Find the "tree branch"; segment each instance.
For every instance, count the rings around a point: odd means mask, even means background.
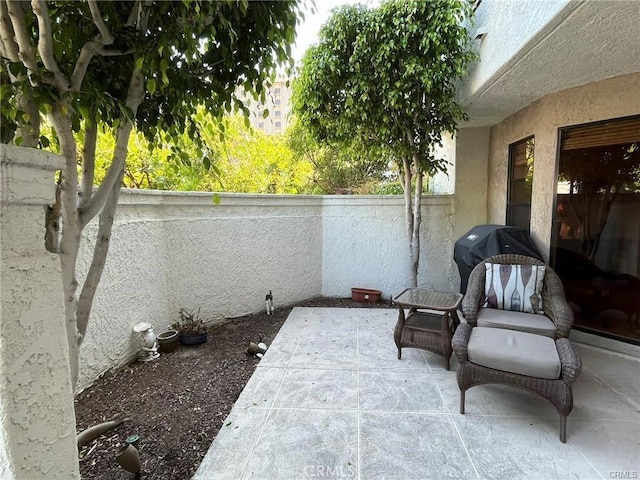
[[[103,271],[109,246],[111,233],[115,212],[124,175],[128,141],[133,125],[132,119],[119,126],[113,160],[105,179],[100,186],[97,192],[93,195],[86,208],[79,208],[81,225],[85,226],[102,207],[99,223],[98,235],[90,268],[84,281],[79,299],[76,317],[80,343],[86,332],[94,296]],[[134,69],[128,91],[126,105],[135,113],[144,96],[144,79],[139,69]]]
[[[13,62],[20,62],[19,49],[15,41],[15,33],[8,12],[6,3],[2,0],[0,0],[0,43],[1,47],[0,54],[3,57]]]
[[[95,156],[97,140],[97,126],[95,122],[89,119],[85,119],[85,135],[83,149],[82,161],[83,169],[81,183],[79,208],[86,207],[91,200],[95,170]]]
[[[88,3],[93,21],[98,29],[102,38],[102,45],[108,45],[113,44],[114,38],[105,24],[99,9],[97,2],[94,0],[88,0]]]
[[[120,56],[129,54],[134,52],[134,50],[123,51],[115,50],[107,50],[99,40],[99,36],[85,43],[81,50],[73,72],[71,76],[71,91],[80,91],[81,86],[91,59],[96,55],[107,57],[110,56]]]
[[[84,227],[99,211],[105,203],[110,191],[118,181],[121,168],[123,171],[126,157],[129,135],[133,125],[131,120],[127,120],[118,130],[117,139],[112,162],[103,181],[98,189],[87,204],[79,209],[80,219],[80,224]],[[143,98],[144,94],[144,80],[140,71],[136,68],[132,75],[127,97],[126,104],[131,110],[135,116],[137,109]]]
[[[40,132],[40,113],[34,101],[32,93],[32,88],[28,83],[24,89],[16,95],[18,101],[19,109],[28,115],[28,119],[24,124],[19,123],[14,136],[14,143],[17,138],[22,138],[21,147],[34,148],[38,147]]]
[[[102,47],[110,45],[116,40],[107,27],[103,19],[99,9],[98,4],[95,0],[89,0],[88,2],[93,21],[100,33],[93,40],[86,42],[82,48],[71,77],[71,87],[73,91],[79,91],[91,59],[97,54],[104,56],[111,56],[122,55],[123,53],[119,51],[114,52],[106,50]]]
[[[69,117],[62,112],[69,109],[67,102],[63,100],[60,104],[55,106],[49,116],[60,142],[61,153],[65,158],[65,165],[62,172],[61,181],[59,185],[64,219],[60,248],[60,257],[64,297],[65,319],[72,382],[74,389],[78,378],[79,366],[78,352],[80,337],[77,330],[76,309],[77,300],[76,295],[78,285],[76,271],[77,259],[81,238],[81,230],[78,223],[77,196],[77,177],[76,146]]]
[[[124,173],[124,163],[117,176],[116,181],[112,184],[102,212],[100,217],[96,242],[90,268],[85,278],[78,302],[77,311],[77,326],[80,343],[85,336],[95,293],[104,268],[109,247],[112,227]]]
[[[69,83],[56,62],[53,50],[53,39],[51,23],[46,2],[39,0],[31,0],[32,9],[37,18],[39,35],[38,40],[38,49],[41,58],[46,69],[53,74],[53,85],[61,91],[69,91]]]
[[[16,42],[19,50],[18,57],[25,67],[34,72],[38,69],[35,57],[34,49],[27,31],[22,4],[18,1],[6,0],[7,10],[8,15],[11,21]]]

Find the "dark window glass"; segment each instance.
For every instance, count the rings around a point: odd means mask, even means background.
[[[566,128],[560,130],[560,143],[553,257],[555,269],[563,281],[567,297],[573,308],[576,327],[628,340],[635,344],[640,342],[640,116]]]
[[[530,225],[531,199],[533,173],[534,151],[534,138],[530,137],[510,145],[509,152],[509,176],[506,221],[507,225],[521,227],[529,229]]]

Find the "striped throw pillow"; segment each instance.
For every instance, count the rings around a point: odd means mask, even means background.
[[[529,265],[509,265],[486,263],[485,292],[486,301],[484,307],[529,313],[542,313],[543,307],[541,294],[546,267]]]

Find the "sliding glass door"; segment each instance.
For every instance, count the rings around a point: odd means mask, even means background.
[[[561,129],[553,257],[554,266],[564,283],[567,296],[574,310],[576,327],[640,344],[640,116]]]

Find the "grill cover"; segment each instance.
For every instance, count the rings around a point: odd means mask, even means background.
[[[454,260],[457,264],[461,280],[460,293],[466,293],[468,279],[471,272],[478,263],[491,256],[501,254],[519,254],[543,260],[537,248],[530,237],[526,228],[498,225],[479,225],[474,227],[468,232],[456,241],[454,248]]]

